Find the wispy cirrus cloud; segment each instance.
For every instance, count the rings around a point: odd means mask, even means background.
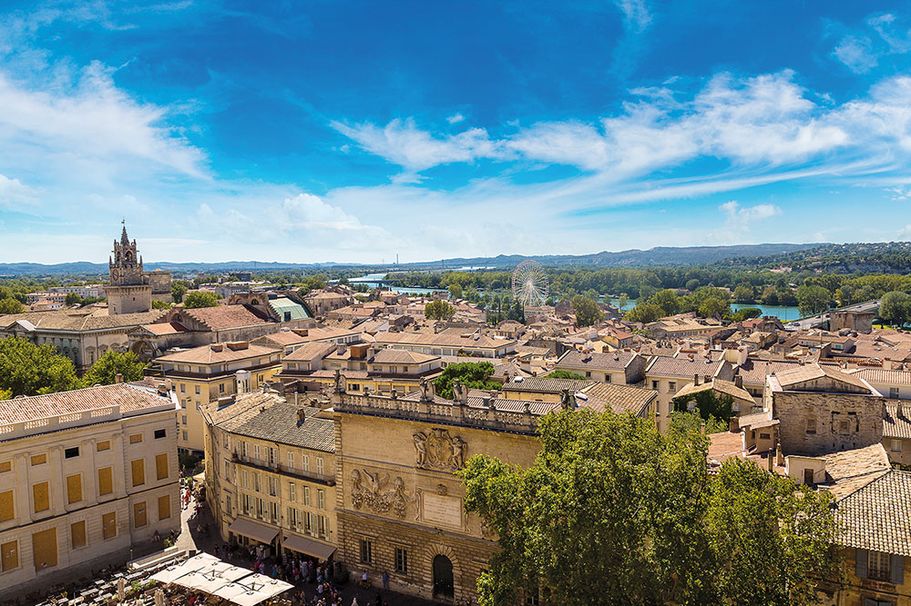
[[[911,29],[901,26],[901,20],[893,13],[877,13],[866,18],[862,26],[851,32],[845,34],[838,39],[832,52],[833,57],[855,74],[865,74],[876,68],[883,57],[908,53],[911,49]]]

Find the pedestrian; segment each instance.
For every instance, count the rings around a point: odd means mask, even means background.
[[[389,577],[388,571],[384,571],[382,575],[382,584],[384,592],[389,590],[390,575]]]
[[[355,596],[352,601],[351,606],[359,606],[359,604],[357,600],[357,597]]]

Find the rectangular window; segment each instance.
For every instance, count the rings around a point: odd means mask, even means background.
[[[304,454],[306,455],[303,455],[303,470],[305,471],[309,471],[310,469],[310,459],[309,455]]]
[[[0,473],[3,473],[11,471],[12,467],[12,465],[11,461],[4,461],[0,462]]]
[[[899,388],[895,387],[890,387],[890,393],[889,397],[892,399],[898,399],[899,397]]]
[[[166,437],[166,429],[158,429],[154,431],[154,439],[162,439]]]
[[[40,454],[38,455],[33,455],[30,460],[32,466],[35,466],[45,464],[47,461],[47,454]]]
[[[102,533],[103,539],[108,540],[117,536],[117,529],[116,512],[111,512],[102,515]]]
[[[294,483],[290,481],[289,486],[289,500],[293,502],[296,500],[296,487]]]
[[[113,493],[113,480],[112,467],[98,468],[98,492],[99,496],[109,495]]]
[[[79,456],[80,452],[79,447],[72,447],[64,450],[64,455],[66,459],[74,458]]]
[[[290,507],[289,506],[288,511],[289,522],[291,528],[296,530],[299,520],[298,514],[298,510]]]
[[[306,506],[310,506],[311,502],[310,495],[310,487],[304,485],[303,490],[303,495],[304,505]]]
[[[320,509],[325,509],[325,491],[321,489],[317,489],[317,507]]]
[[[33,484],[33,511],[36,513],[46,511],[50,509],[49,496],[49,487],[48,482]]]
[[[287,462],[289,469],[294,469],[295,458],[293,452],[289,452],[287,455]]]
[[[33,559],[35,570],[38,571],[57,566],[57,550],[56,527],[32,534]]]
[[[129,436],[129,443],[131,444],[135,444],[140,443],[143,441],[143,437],[141,433],[137,434],[133,434]]]
[[[187,415],[182,415],[181,419],[181,423],[184,425],[188,424],[187,423]]]
[[[313,530],[313,513],[309,512],[305,512],[305,530],[307,534],[312,534]]]
[[[232,515],[232,511],[231,500],[230,495],[225,495],[225,511],[226,515],[230,516]]]
[[[867,568],[868,578],[876,580],[887,581],[891,580],[891,556],[890,554],[873,551],[869,551]]]
[[[891,449],[889,449],[893,452],[899,453],[902,451],[902,447],[901,440],[899,439],[892,439],[891,444]]]
[[[188,433],[187,431],[183,431],[182,434],[182,438],[185,443],[188,439]]]
[[[324,472],[324,465],[323,458],[321,457],[317,457],[316,462],[316,470],[317,474],[322,475]]]
[[[141,528],[147,525],[147,517],[146,502],[138,502],[133,505],[133,512],[134,528]]]
[[[5,572],[19,568],[19,562],[18,541],[11,541],[0,544],[0,572]]]
[[[132,486],[135,487],[140,486],[145,484],[144,467],[144,459],[137,459],[132,461],[131,462],[131,470]]]
[[[13,490],[8,490],[0,493],[0,522],[5,522],[15,518],[14,494]]]
[[[815,419],[806,419],[806,426],[805,433],[811,435],[816,435],[816,423]]]
[[[406,549],[397,547],[395,550],[395,571],[400,574],[408,574],[408,553]]]
[[[85,520],[71,524],[71,546],[73,550],[85,546],[87,541]]]
[[[195,393],[196,395],[200,395],[201,392],[200,387],[201,386],[197,385],[195,387]]]
[[[156,467],[156,480],[162,480],[167,479],[169,475],[169,466],[167,453],[162,453],[155,456]]]
[[[373,562],[372,555],[372,541],[363,538],[360,542],[360,563],[370,564]]]
[[[265,514],[265,510],[264,501],[260,498],[256,498],[256,514],[258,518],[263,518]]]
[[[319,515],[317,516],[318,530],[318,535],[321,537],[326,537],[327,533],[327,521],[325,516]]]
[[[111,442],[108,440],[103,441],[96,442],[96,451],[99,452],[110,450],[111,446]]]
[[[276,450],[270,447],[269,446],[268,453],[268,462],[270,466],[274,466],[276,461]]]
[[[171,517],[171,502],[170,495],[163,495],[158,498],[157,506],[158,512],[158,521],[168,519]],[[230,514],[230,511],[227,512]]]
[[[70,504],[76,503],[82,501],[82,483],[81,474],[75,474],[66,477],[67,497],[67,503]]]
[[[675,381],[671,381],[668,385],[668,392],[671,393],[676,393],[676,383]]]
[[[182,383],[178,386],[180,387],[180,391],[181,393],[185,393],[186,391],[186,385]]]
[[[274,502],[270,502],[270,515],[272,523],[274,524],[278,522],[279,514],[279,507],[278,503]]]
[[[261,476],[257,473],[253,473],[254,483],[254,490],[257,492],[261,492],[260,477]]]

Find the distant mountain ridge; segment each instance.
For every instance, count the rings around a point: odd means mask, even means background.
[[[144,265],[148,271],[158,269],[180,273],[196,273],[242,271],[264,272],[271,271],[311,271],[331,269],[362,268],[366,270],[374,270],[457,269],[461,267],[490,267],[500,269],[509,268],[529,258],[548,266],[599,268],[664,266],[673,265],[703,265],[733,260],[768,259],[829,245],[815,244],[765,243],[748,245],[677,247],[657,247],[645,250],[633,249],[616,252],[605,251],[583,255],[499,255],[495,257],[458,258],[393,265],[341,263],[294,263],[247,261],[232,261],[213,263],[175,262],[149,262]],[[57,264],[21,263],[0,263],[0,276],[103,275],[109,270],[107,264],[81,261]]]

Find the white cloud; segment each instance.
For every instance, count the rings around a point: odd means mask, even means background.
[[[645,0],[614,0],[614,3],[622,13],[625,27],[634,31],[640,32],[648,27],[652,20],[652,16],[647,3]]]
[[[449,124],[456,124],[464,121],[466,117],[460,113],[455,113],[455,114],[448,116],[446,119]]]
[[[499,145],[491,140],[484,129],[473,128],[454,135],[435,137],[426,131],[418,129],[413,119],[404,120],[394,119],[382,128],[369,123],[359,124],[351,126],[334,120],[330,125],[346,136],[357,142],[362,148],[410,171],[421,171],[438,165],[456,162],[470,162],[483,158],[493,158],[501,156]]]
[[[896,237],[900,240],[911,240],[911,224],[908,224],[899,230]]]
[[[13,208],[17,205],[22,204],[30,204],[34,202],[36,192],[31,188],[25,185],[17,179],[7,177],[0,173],[0,208],[6,207]]]
[[[838,43],[833,52],[834,56],[847,67],[852,71],[859,74],[867,73],[878,65],[878,59],[872,48],[872,44],[869,38],[850,35],[845,37]]]
[[[724,219],[721,229],[709,231],[708,236],[710,241],[724,244],[749,241],[753,239],[751,233],[755,224],[765,221],[782,213],[780,208],[772,204],[758,204],[751,206],[744,206],[735,200],[731,200],[720,205],[719,209]]]

